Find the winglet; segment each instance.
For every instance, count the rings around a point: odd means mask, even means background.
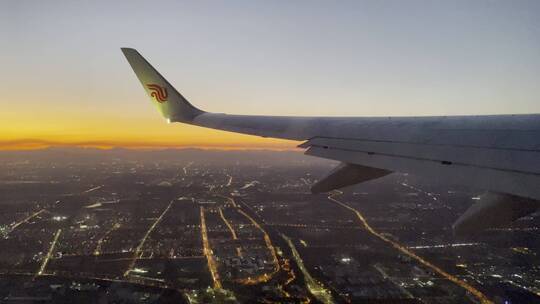
[[[205,112],[191,104],[145,59],[135,49],[129,48],[121,48],[122,51],[147,93],[162,115],[170,122],[191,122],[197,116]]]

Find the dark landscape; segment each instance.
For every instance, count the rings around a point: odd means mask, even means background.
[[[538,233],[540,218],[537,214],[523,218],[509,227],[458,238],[453,235],[451,225],[481,193],[477,190],[430,184],[407,175],[395,174],[329,194],[311,195],[309,187],[337,164],[307,156],[295,151],[222,151],[197,149],[150,151],[115,149],[109,150],[56,148],[36,151],[0,151],[0,303],[329,303],[481,303],[478,292],[496,303],[540,303],[540,240]]]

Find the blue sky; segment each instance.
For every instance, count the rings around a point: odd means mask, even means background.
[[[3,39],[0,76],[3,111],[1,119],[10,123],[0,127],[16,138],[15,126],[34,123],[39,119],[52,130],[69,129],[75,134],[90,134],[83,122],[87,120],[120,121],[126,124],[156,124],[159,119],[118,48],[125,46],[136,48],[194,104],[210,111],[249,114],[294,115],[342,115],[346,116],[540,113],[540,1],[5,1],[0,4],[0,34]],[[26,126],[29,138],[33,129]]]

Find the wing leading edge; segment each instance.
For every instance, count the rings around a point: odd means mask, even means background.
[[[464,185],[499,193],[504,193],[540,201],[540,114],[516,115],[458,116],[438,117],[305,117],[238,115],[205,112],[192,105],[134,49],[122,48],[123,52],[138,78],[160,113],[170,122],[178,122],[216,129],[259,136],[304,141],[300,146],[307,149],[306,154],[341,161],[342,165],[314,187],[313,192],[326,191],[386,175],[392,172],[410,173],[453,185]]]

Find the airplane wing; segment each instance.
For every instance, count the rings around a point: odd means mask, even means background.
[[[306,149],[306,154],[339,161],[343,163],[311,189],[314,193],[324,192],[383,176],[393,172],[409,173],[452,185],[463,185],[540,201],[540,115],[441,116],[437,117],[307,117],[236,115],[206,112],[197,108],[190,103],[134,49],[122,48],[123,52],[155,106],[168,121],[185,123],[210,128],[259,136],[304,141],[299,147]]]

